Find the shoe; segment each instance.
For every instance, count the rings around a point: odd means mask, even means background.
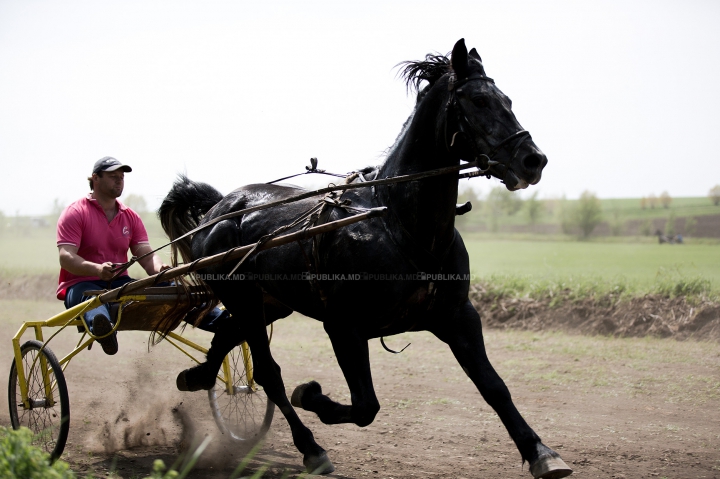
[[[94,317],[92,324],[92,331],[95,336],[102,336],[112,332],[113,325],[107,317],[103,314],[99,314]],[[104,338],[98,339],[97,340],[100,344],[104,352],[109,355],[115,355],[118,351],[117,333],[113,331],[113,334]]]

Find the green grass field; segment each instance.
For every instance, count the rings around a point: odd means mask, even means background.
[[[720,246],[699,244],[672,245],[652,243],[541,241],[488,240],[471,238],[465,241],[471,260],[471,271],[481,278],[496,275],[522,275],[539,278],[588,277],[596,276],[610,280],[618,278],[645,285],[651,284],[660,276],[673,273],[685,276],[700,276],[720,284]]]
[[[657,243],[503,240],[469,238],[465,240],[475,280],[481,282],[496,293],[517,296],[529,295],[537,298],[551,296],[563,290],[570,293],[570,297],[580,298],[613,293],[625,298],[650,293],[658,293],[666,296],[715,297],[720,293],[720,245],[710,244],[663,245]]]
[[[501,276],[530,281],[547,281],[576,283],[590,281],[621,284],[625,290],[644,292],[654,290],[657,283],[682,278],[701,278],[711,284],[714,291],[720,288],[720,244],[661,245],[643,238],[636,239],[619,237],[589,241],[574,241],[561,237],[556,238],[524,236],[506,236],[504,240],[492,235],[467,234],[464,239],[471,259],[471,270],[479,281]],[[5,234],[0,237],[0,272],[7,276],[19,275],[57,273],[59,267],[53,227],[26,229],[22,234]],[[148,217],[148,228],[151,233],[151,244],[157,247],[166,242],[154,221]],[[136,264],[130,274],[142,278],[144,273]],[[169,263],[169,251],[165,250],[161,253],[165,261]]]

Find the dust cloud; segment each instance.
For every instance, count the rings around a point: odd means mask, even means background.
[[[179,393],[175,391],[165,392],[154,385],[152,372],[138,364],[133,380],[129,381],[124,393],[112,401],[121,407],[108,407],[108,411],[120,411],[104,421],[102,427],[84,441],[88,450],[108,455],[137,448],[146,448],[156,446],[174,448],[181,463],[188,458],[205,438],[211,437],[211,441],[201,455],[195,467],[196,470],[210,468],[234,468],[250,450],[249,446],[238,443],[222,434],[214,423],[205,392],[187,393]],[[99,408],[98,401],[94,401],[90,408]],[[184,398],[180,401],[176,400],[178,395]]]

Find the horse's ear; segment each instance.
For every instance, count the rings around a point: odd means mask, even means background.
[[[482,60],[480,56],[475,48],[472,48],[469,53],[469,56],[481,62],[482,64]]]
[[[464,39],[460,39],[455,45],[452,51],[451,61],[452,67],[458,78],[459,79],[467,77],[468,67],[468,52],[465,44]]]

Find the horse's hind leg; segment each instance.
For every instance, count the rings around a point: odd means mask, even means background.
[[[176,382],[177,388],[181,391],[189,391],[210,390],[215,384],[217,375],[224,359],[230,351],[244,340],[242,333],[239,328],[239,321],[226,321],[214,335],[204,363],[199,364],[183,371],[177,376]]]
[[[298,386],[292,394],[292,405],[316,413],[321,421],[326,424],[353,423],[361,427],[369,425],[374,419],[380,408],[373,386],[369,360],[368,341],[358,336],[355,332],[326,321],[325,328],[331,340],[336,357],[345,377],[351,393],[352,406],[342,405],[332,400],[322,393],[320,385],[314,381]]]
[[[303,455],[303,462],[308,472],[319,474],[326,474],[334,471],[334,467],[328,458],[325,450],[316,443],[312,433],[302,422],[287,398],[280,368],[273,358],[270,350],[263,311],[263,299],[261,289],[254,285],[246,284],[230,290],[225,287],[213,289],[233,316],[239,319],[244,337],[252,352],[254,380],[263,388],[266,395],[281,411],[290,426],[295,446]]]
[[[239,328],[239,321],[233,319],[229,321],[224,321],[219,330],[215,332],[205,362],[181,372],[178,376],[176,382],[178,389],[182,391],[194,391],[211,389],[215,384],[217,375],[223,361],[227,354],[244,339]],[[193,240],[193,256],[197,258],[209,256],[226,251],[240,244],[240,236],[237,223],[230,220],[225,220],[214,225],[211,229],[199,231]],[[210,280],[205,282],[217,294],[216,288],[231,291],[238,283],[233,281],[223,280]],[[219,272],[211,268],[200,272],[208,273]]]
[[[183,371],[178,375],[176,382],[178,389],[182,391],[194,391],[211,389],[215,385],[216,379],[223,361],[229,352],[239,344],[245,340],[243,332],[240,328],[241,322],[231,317],[222,323],[214,335],[204,363],[199,364]],[[293,311],[268,296],[264,304],[264,316],[266,325],[276,320],[288,316]]]
[[[568,476],[573,472],[562,460],[556,452],[543,444],[538,436],[526,422],[513,404],[509,390],[491,365],[487,357],[484,345],[480,317],[469,301],[467,301],[456,310],[451,320],[438,321],[429,328],[438,338],[447,343],[465,372],[474,383],[485,400],[497,413],[519,450],[523,459],[530,464],[530,471],[535,478],[554,479]]]

